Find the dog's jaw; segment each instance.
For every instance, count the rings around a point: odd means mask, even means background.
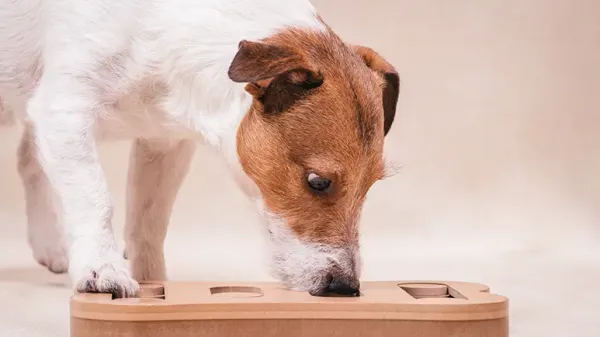
[[[273,276],[282,282],[284,286],[292,290],[301,291],[306,291],[310,293],[320,293],[330,282],[330,272],[332,268],[340,268],[340,272],[344,275],[351,275],[357,279],[360,278],[361,267],[360,252],[357,245],[349,247],[336,247],[325,244],[311,242],[301,238],[291,231],[284,218],[274,214],[266,208],[262,200],[256,199],[255,204],[262,223],[265,234],[270,245],[270,269]]]

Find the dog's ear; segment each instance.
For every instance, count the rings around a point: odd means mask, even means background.
[[[400,80],[399,75],[395,68],[380,55],[370,48],[364,46],[350,45],[350,48],[362,58],[366,65],[379,75],[383,77],[384,81],[383,92],[382,91],[384,118],[384,135],[387,135],[394,121],[399,95],[399,90]]]
[[[308,65],[302,55],[290,48],[262,42],[252,42],[244,40],[239,44],[239,48],[228,70],[228,75],[231,80],[241,83],[248,83],[245,88],[254,98],[262,104],[264,113],[274,113],[281,112],[306,95],[310,90],[320,86],[323,81],[322,76]]]

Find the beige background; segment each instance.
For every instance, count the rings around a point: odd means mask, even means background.
[[[347,40],[373,47],[397,66],[403,82],[398,117],[386,144],[387,158],[403,166],[396,176],[378,184],[370,191],[363,218],[363,247],[366,279],[414,279],[433,278],[484,282],[511,299],[511,335],[532,337],[569,336],[585,337],[600,336],[600,96],[597,92],[600,87],[600,2],[593,0],[453,0],[372,0],[368,1],[314,0],[326,20]],[[269,280],[263,261],[264,253],[255,214],[228,177],[221,176],[224,167],[209,149],[198,152],[174,212],[166,250],[171,279]],[[68,288],[65,276],[54,276],[35,264],[26,243],[23,193],[14,167],[18,130],[0,131],[0,293],[0,336],[68,336]],[[117,205],[115,225],[119,235],[122,225],[128,144],[107,144],[102,147],[103,161]]]

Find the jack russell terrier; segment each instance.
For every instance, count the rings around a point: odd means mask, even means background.
[[[368,47],[347,44],[325,23],[308,0],[0,0],[0,116],[23,121],[24,131],[18,153],[18,167],[25,189],[28,220],[28,239],[36,260],[55,273],[68,272],[76,291],[113,293],[117,297],[136,296],[140,281],[166,279],[163,245],[174,201],[189,166],[197,142],[215,147],[228,164],[236,181],[256,206],[270,239],[273,275],[288,289],[306,291],[315,296],[331,293],[357,295],[360,287],[359,217],[368,188],[387,174],[383,156],[384,138],[393,123],[399,94],[399,76],[393,66]],[[125,257],[115,240],[111,223],[113,205],[95,143],[113,139],[133,139],[128,181]]]

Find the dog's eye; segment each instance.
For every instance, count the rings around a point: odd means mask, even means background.
[[[310,188],[314,191],[320,193],[326,193],[329,189],[331,185],[331,180],[322,177],[314,173],[310,173],[307,177],[307,182]]]

